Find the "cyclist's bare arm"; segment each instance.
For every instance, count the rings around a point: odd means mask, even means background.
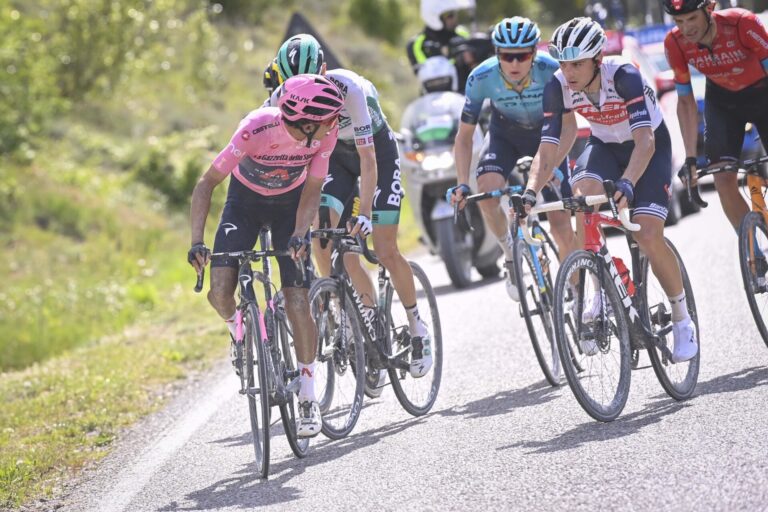
[[[375,148],[373,144],[366,146],[357,146],[357,151],[360,158],[360,174],[361,178],[360,189],[360,209],[359,213],[370,219],[377,180],[377,168]]]
[[[218,171],[212,164],[199,180],[194,189],[192,195],[190,212],[191,234],[191,241],[192,245],[203,242],[204,236],[205,223],[209,212],[211,202],[212,192],[229,174]]]
[[[476,125],[463,122],[460,122],[458,131],[455,140],[454,150],[457,176],[457,183],[460,184],[469,182],[470,165],[472,156],[473,144],[473,139]]]
[[[318,209],[320,204],[321,189],[325,178],[308,175],[305,182],[300,198],[297,210],[296,224],[293,236],[302,237],[307,233]]]
[[[550,179],[560,151],[560,145],[550,142],[542,141],[532,163],[531,169],[526,188],[538,192]]]
[[[553,171],[568,155],[577,137],[578,128],[574,112],[567,112],[562,114],[562,129],[560,139],[560,143],[557,147],[556,155],[550,168]],[[532,169],[538,169],[542,166],[539,162],[541,157],[538,151],[532,163]],[[551,178],[551,174],[548,176],[543,176],[536,182],[541,183],[541,188]],[[539,189],[532,189],[537,191]]]
[[[687,94],[682,96],[678,95],[677,110],[677,114],[686,153],[686,157],[695,157],[698,137],[698,109],[696,101],[693,94]]]

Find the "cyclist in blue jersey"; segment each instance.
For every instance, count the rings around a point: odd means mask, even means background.
[[[471,193],[468,184],[472,149],[472,137],[485,99],[490,99],[492,111],[489,132],[476,172],[479,191],[486,192],[506,186],[511,171],[520,157],[536,155],[539,144],[544,117],[542,104],[543,90],[558,69],[558,63],[550,56],[535,49],[540,37],[540,31],[536,24],[527,18],[517,16],[502,20],[494,28],[491,38],[497,53],[473,70],[467,82],[465,104],[455,143],[455,156],[458,186],[449,189],[452,203],[462,206],[463,198]],[[514,237],[510,232],[507,215],[501,208],[499,199],[481,201],[479,205],[486,224],[496,237],[504,253],[507,272],[507,291],[514,300],[519,300],[513,273],[513,252]],[[551,232],[562,254],[567,254],[576,248],[576,239],[570,223],[570,213],[561,211],[548,214]],[[554,188],[542,191],[546,200],[556,200],[558,194],[570,196],[567,163],[564,159],[555,172]],[[576,131],[571,134],[575,141]]]

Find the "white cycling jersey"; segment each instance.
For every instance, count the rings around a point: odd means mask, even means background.
[[[649,127],[655,130],[663,121],[662,113],[657,103],[655,94],[628,59],[621,57],[604,57],[601,66],[601,79],[600,98],[597,106],[592,103],[584,92],[571,90],[561,70],[555,72],[552,82],[557,81],[560,87],[560,94],[545,90],[545,122],[542,132],[542,141],[547,142],[559,143],[560,127],[559,119],[552,118],[563,112],[576,111],[589,122],[593,136],[606,143],[621,143],[633,140],[632,130],[642,127]]]

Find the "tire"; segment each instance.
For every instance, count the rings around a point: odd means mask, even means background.
[[[405,410],[414,416],[425,415],[432,407],[437,397],[441,381],[442,369],[442,336],[440,318],[434,291],[425,273],[417,263],[409,262],[413,273],[416,289],[418,310],[421,318],[427,325],[430,331],[433,360],[433,366],[427,374],[418,378],[412,377],[408,371],[395,368],[389,368],[389,377],[396,397]],[[410,336],[406,314],[402,304],[394,299],[394,289],[390,286],[387,291],[386,300],[386,316],[389,327],[389,355],[397,353],[410,346]]]
[[[307,454],[309,450],[310,438],[298,438],[296,430],[296,425],[297,397],[292,393],[288,393],[288,399],[287,403],[280,405],[280,412],[283,425],[287,440],[294,454],[299,458],[304,458]],[[291,374],[296,371],[297,367],[292,338],[286,322],[284,318],[276,318],[276,333],[279,340],[274,340],[280,348],[286,372]],[[290,378],[285,378],[283,383],[287,386],[291,380]]]
[[[554,324],[557,343],[564,372],[575,397],[584,410],[595,419],[602,422],[612,421],[621,413],[627,401],[631,376],[631,353],[628,321],[616,287],[598,256],[585,250],[578,250],[567,257],[558,273],[555,288]],[[582,324],[581,317],[584,308],[581,304],[592,305],[592,298],[598,293],[595,284],[602,282],[604,296],[612,311],[602,310],[605,320]],[[575,295],[582,295],[581,301],[577,296],[569,308],[568,282],[575,273],[579,277]],[[606,378],[604,373],[614,368],[615,377]],[[597,351],[589,356],[586,349],[590,344]]]
[[[562,376],[562,367],[557,347],[552,319],[554,299],[554,289],[548,263],[551,258],[557,259],[557,252],[554,246],[545,241],[540,248],[532,248],[525,240],[517,239],[513,248],[514,256],[516,285],[518,290],[520,312],[524,319],[537,360],[546,379],[551,386],[559,386],[563,383]],[[539,277],[543,280],[544,292],[539,281]],[[537,265],[542,270],[537,272]],[[544,232],[537,226],[539,232]]]
[[[765,344],[768,345],[768,329],[766,325],[766,315],[768,315],[768,294],[758,288],[757,277],[755,266],[754,247],[757,246],[759,250],[765,251],[768,246],[768,230],[760,212],[749,212],[742,221],[739,230],[739,257],[742,277],[749,305],[758,330]]]
[[[499,264],[495,263],[483,266],[477,266],[476,268],[478,272],[482,277],[484,279],[490,279],[498,277],[500,270]]]
[[[262,478],[266,478],[269,472],[270,438],[270,414],[269,395],[270,385],[267,374],[266,356],[258,319],[258,311],[255,305],[251,304],[247,307],[243,321],[244,327],[244,347],[243,354],[245,361],[245,379],[247,386],[246,396],[248,401],[253,442],[257,471]]]
[[[457,288],[465,288],[471,284],[472,257],[473,245],[472,233],[463,231],[458,225],[454,223],[453,218],[435,220],[434,226],[439,252],[453,285]]]
[[[651,346],[648,351],[652,366],[657,377],[667,394],[676,400],[685,400],[693,394],[697,382],[700,363],[700,352],[692,359],[683,363],[673,363],[665,357],[661,350]],[[647,258],[643,256],[641,265],[642,285],[640,289],[643,319],[655,334],[660,334],[662,341],[668,346],[673,347],[674,343],[671,331],[665,335],[661,335],[660,331],[671,328],[671,308],[666,295],[661,286],[653,275]],[[695,301],[689,278],[681,257],[672,243],[666,239],[667,244],[674,253],[680,267],[681,271],[688,312],[696,327],[696,332],[700,342],[700,334]]]
[[[362,332],[358,323],[356,311],[349,297],[344,297],[338,282],[331,278],[322,278],[313,282],[309,297],[311,313],[318,327],[318,362],[334,377],[323,379],[328,383],[333,382],[332,398],[326,406],[326,411],[322,413],[322,432],[331,439],[340,439],[348,435],[355,426],[362,408],[365,376],[365,357],[363,345]]]

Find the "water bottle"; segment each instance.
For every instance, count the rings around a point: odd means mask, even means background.
[[[630,273],[628,269],[621,258],[617,257],[613,257],[613,261],[621,278],[623,284],[626,289],[629,296],[633,296],[635,292],[635,287],[633,281],[631,280]]]

